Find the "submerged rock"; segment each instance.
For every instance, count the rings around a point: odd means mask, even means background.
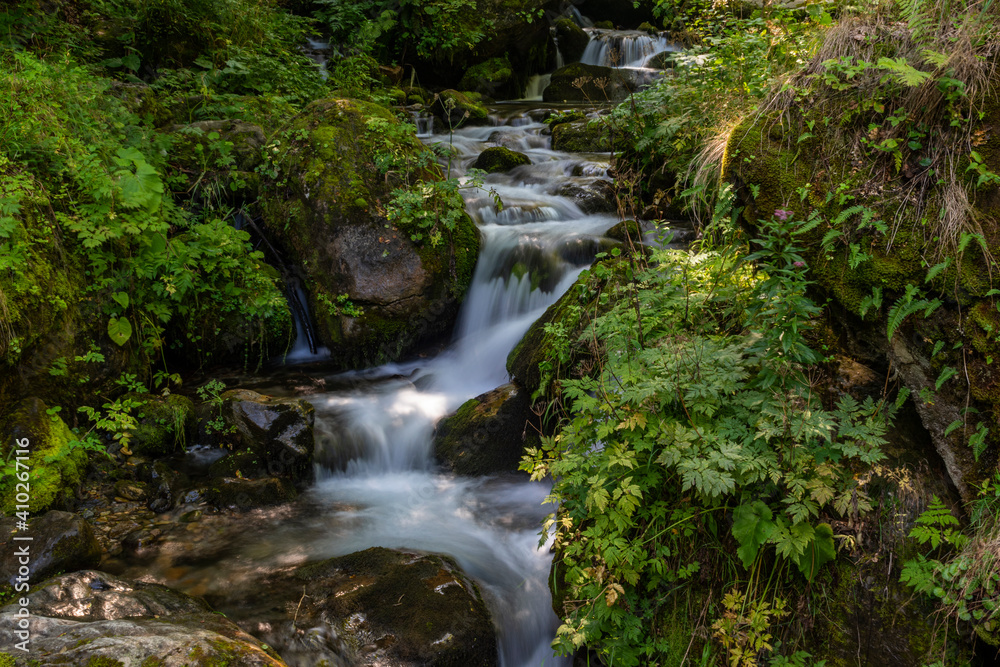
[[[537,444],[541,429],[540,420],[531,410],[530,394],[514,383],[509,383],[465,402],[455,414],[445,418],[438,424],[434,439],[435,456],[442,466],[458,474],[473,476],[516,471],[525,447]]]
[[[261,201],[267,226],[295,264],[306,274],[311,309],[319,338],[331,351],[334,362],[342,368],[355,368],[397,359],[422,343],[450,331],[471,278],[479,248],[479,234],[458,201],[428,185],[441,180],[439,169],[427,161],[424,146],[387,109],[367,102],[328,98],[311,104],[286,127],[291,143],[274,147],[276,178],[268,184]],[[431,203],[456,211],[455,219],[416,218],[413,211]],[[398,187],[406,191],[411,203],[403,205],[394,225],[384,217]]]
[[[478,157],[474,165],[475,168],[480,169],[488,173],[506,172],[516,167],[531,164],[530,158],[526,155],[520,152],[514,151],[502,146],[498,146],[485,149]]]

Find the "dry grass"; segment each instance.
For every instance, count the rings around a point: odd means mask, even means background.
[[[937,239],[932,245],[933,260],[956,251],[967,234],[982,235],[983,227],[975,215],[974,187],[965,173],[975,142],[976,120],[987,99],[995,95],[997,57],[1000,52],[1000,12],[984,0],[974,0],[950,11],[928,0],[896,3],[918,11],[889,11],[885,6],[862,17],[847,17],[828,32],[814,59],[792,81],[794,88],[775,94],[763,108],[781,111],[783,120],[801,115],[803,89],[809,91],[808,108],[836,120],[868,100],[884,100],[885,116],[903,109],[907,121],[891,126],[880,113],[858,112],[850,122],[832,126],[824,150],[848,149],[841,157],[853,157],[856,192],[864,196],[883,191],[888,184],[897,184],[902,200],[886,245],[890,250],[902,219],[920,220],[931,201],[937,213],[929,223],[928,240]],[[893,81],[890,71],[876,65],[881,58],[902,59],[928,76],[920,85],[906,86]],[[830,61],[852,64],[870,63],[848,79],[841,73],[842,91],[822,84],[824,75],[837,71]],[[922,147],[912,152],[906,146],[912,128],[923,128]],[[858,182],[857,156],[867,156],[867,181]],[[901,149],[879,153],[870,148],[874,144],[887,145],[895,141]]]

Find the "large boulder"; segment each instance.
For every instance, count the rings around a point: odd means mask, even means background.
[[[530,394],[512,382],[465,402],[455,414],[445,418],[438,424],[434,439],[435,456],[443,467],[461,475],[478,476],[501,472],[516,472],[525,447],[537,445],[541,427],[539,417],[532,412]]]
[[[459,89],[480,93],[492,98],[510,98],[519,97],[522,92],[515,77],[510,61],[505,57],[496,57],[475,65],[467,69],[459,84]]]
[[[634,85],[629,77],[618,70],[608,67],[578,63],[572,63],[555,71],[552,75],[550,83],[543,93],[543,101],[551,103],[569,102],[584,103],[603,103],[616,102],[625,98]]]
[[[30,651],[25,653],[14,647],[24,639],[19,622],[22,598],[0,610],[0,650],[15,657],[4,665],[43,667],[51,665],[81,665],[108,667],[139,665],[162,667],[205,667],[223,665],[239,665],[243,667],[281,667],[285,665],[275,653],[223,617],[214,613],[205,603],[162,586],[128,581],[98,571],[84,571],[57,578],[44,583],[24,599],[30,615]]]
[[[462,92],[448,88],[435,96],[432,106],[433,111],[440,122],[440,129],[445,132],[457,129],[466,125],[480,125],[487,124],[489,113],[487,109],[482,103],[482,94],[473,91]]]
[[[450,330],[471,278],[479,247],[478,232],[458,201],[433,185],[442,176],[410,129],[383,107],[359,101],[329,98],[309,105],[284,131],[290,142],[274,147],[273,180],[268,183],[261,202],[267,226],[293,262],[304,271],[318,334],[339,367],[352,368],[400,358],[418,345]],[[416,218],[427,204],[455,214],[448,218]],[[393,197],[398,187],[421,203],[414,210]],[[384,215],[396,201],[394,225]]]
[[[5,475],[0,481],[0,510],[10,516],[27,504],[27,511],[36,516],[50,508],[67,505],[80,481],[87,460],[85,451],[63,420],[55,413],[50,414],[46,404],[38,398],[29,397],[14,405],[13,409],[0,423],[0,454],[4,460],[24,464],[14,472],[27,472],[27,482],[21,481],[14,475]],[[19,489],[18,483],[26,485]]]
[[[31,537],[30,541],[13,541],[13,520],[0,520],[0,529],[4,529],[1,539],[6,542],[0,561],[1,570],[10,576],[4,581],[0,581],[0,591],[7,585],[16,586],[15,576],[23,576],[20,565],[25,565],[28,579],[34,583],[57,573],[99,566],[102,556],[102,550],[89,523],[85,519],[67,512],[52,510],[30,521],[27,529],[18,531],[21,535]],[[27,545],[30,556],[27,564],[20,563],[19,549]]]

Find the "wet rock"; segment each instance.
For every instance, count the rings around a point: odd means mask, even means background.
[[[464,575],[452,559],[438,555],[424,555],[378,548],[371,549],[301,567],[291,573],[278,573],[265,582],[229,594],[218,602],[240,626],[260,636],[285,657],[307,653],[316,665],[323,658],[331,664],[372,665],[406,665],[487,667],[499,664],[494,627],[476,584]]]
[[[297,494],[295,487],[286,478],[272,477],[257,479],[223,478],[215,480],[207,490],[205,496],[207,501],[217,506],[244,510],[259,507],[278,505],[293,500]]]
[[[474,476],[517,471],[524,447],[537,445],[540,431],[540,420],[531,410],[530,395],[514,383],[509,383],[469,400],[454,414],[445,418],[438,424],[434,438],[435,455],[441,466],[458,474]]]
[[[146,484],[139,482],[135,482],[127,480],[121,480],[115,483],[114,487],[115,495],[128,501],[139,502],[145,500],[147,496],[146,491]]]
[[[122,579],[106,573],[90,569],[51,578],[38,586],[27,596],[29,609],[33,615],[81,621],[94,621],[184,614],[209,613],[213,609],[204,601],[181,593],[159,584],[139,582]],[[0,610],[9,613],[22,605],[11,605]]]
[[[35,582],[58,572],[95,567],[101,563],[102,550],[88,521],[71,513],[52,510],[30,522],[27,529],[18,533],[32,538],[30,542],[16,542],[12,540],[14,520],[1,521],[2,540],[6,541],[0,557],[0,567],[4,573],[10,573],[3,583],[14,585],[20,565],[15,554],[16,547],[29,545],[30,557],[28,565],[30,579]]]
[[[194,405],[190,398],[176,394],[165,396],[155,396],[140,394],[130,394],[125,397],[139,404],[134,413],[138,415],[138,426],[132,433],[130,447],[137,455],[162,456],[170,454],[179,449],[185,442],[189,421],[194,409]]]
[[[572,63],[555,71],[552,75],[550,83],[543,93],[544,102],[586,102],[599,103],[620,101],[626,97],[632,86],[631,81],[628,76],[613,68],[579,63]]]
[[[13,515],[19,504],[24,505],[23,497],[27,495],[30,512],[36,516],[49,508],[67,505],[80,481],[86,462],[86,452],[76,443],[77,439],[57,414],[48,414],[46,404],[38,398],[31,397],[20,400],[0,423],[0,454],[4,460],[10,460],[12,447],[28,449],[26,465],[30,471],[30,494],[16,488],[18,481],[13,474],[0,478],[0,509],[4,514]],[[18,501],[18,492],[22,493],[22,501]]]
[[[165,512],[173,508],[179,497],[183,494],[190,484],[189,480],[186,475],[173,470],[163,462],[145,462],[136,466],[135,474],[138,481],[145,483],[146,496],[149,501],[147,506],[151,510],[158,513]]]
[[[571,62],[579,61],[589,42],[590,38],[584,30],[573,21],[567,18],[556,19],[553,25],[557,35],[559,48],[566,61]]]
[[[30,653],[13,664],[41,667],[51,665],[83,665],[107,667],[130,665],[182,666],[239,665],[247,667],[280,667],[285,663],[230,621],[212,612],[206,603],[159,585],[128,581],[97,571],[84,571],[48,580],[27,597],[31,620]],[[20,601],[0,610],[0,650],[10,651],[20,638],[15,634]]]
[[[406,177],[427,182],[440,179],[439,169],[420,166],[425,146],[402,130],[400,122],[385,108],[359,101],[327,99],[313,102],[286,126],[292,140],[279,148],[274,161],[281,174],[262,192],[261,203],[267,227],[286,252],[289,262],[303,268],[310,288],[309,303],[320,341],[331,350],[333,362],[342,368],[356,368],[398,359],[423,343],[450,331],[471,278],[479,248],[479,235],[472,221],[461,210],[454,230],[441,230],[441,242],[435,245],[425,236],[419,244],[411,238],[417,222],[403,221],[398,229],[383,216],[396,188],[408,188]],[[371,130],[372,123],[382,123],[399,132]],[[390,153],[395,161],[389,168],[381,161]]]
[[[278,475],[289,478],[297,485],[304,486],[311,481],[313,472],[312,459],[314,447],[313,425],[315,420],[313,406],[301,399],[278,399],[247,390],[232,390],[221,394],[218,415],[224,425],[221,434],[215,434],[235,451],[209,466],[210,473],[235,475],[239,471],[242,476]],[[207,403],[205,418],[216,413],[216,406]]]
[[[612,151],[612,145],[610,131],[607,126],[599,122],[592,122],[587,120],[556,124],[552,129],[552,146],[553,150],[572,152],[584,152],[595,153]]]
[[[511,150],[505,147],[499,146],[485,149],[477,158],[474,167],[482,170],[488,173],[507,172],[516,167],[531,164],[531,160],[525,154]]]
[[[582,183],[567,182],[560,186],[553,194],[571,198],[586,214],[603,213],[617,213],[617,198],[615,188],[612,182],[604,179],[597,179],[587,183]]]

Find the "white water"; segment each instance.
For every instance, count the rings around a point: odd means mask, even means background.
[[[468,478],[440,472],[433,459],[431,434],[437,421],[469,399],[508,381],[504,360],[534,320],[568,288],[590,262],[604,232],[618,221],[610,216],[586,216],[572,201],[550,193],[566,182],[583,183],[607,177],[608,155],[571,156],[553,151],[530,113],[510,115],[503,126],[461,129],[450,139],[457,152],[451,171],[461,177],[482,150],[499,142],[523,147],[534,163],[486,180],[502,198],[506,208],[498,214],[491,194],[469,191],[466,208],[482,230],[482,250],[451,346],[435,357],[342,374],[336,384],[352,388],[307,397],[316,409],[317,484],[292,505],[257,511],[255,531],[228,542],[222,558],[174,569],[169,558],[141,567],[142,578],[163,581],[188,592],[224,599],[235,588],[255,585],[263,574],[377,546],[451,555],[479,584],[496,625],[502,667],[569,667],[571,659],[553,657],[550,645],[559,622],[552,610],[547,581],[551,558],[547,547],[538,548],[541,520],[555,508],[542,504],[550,487],[515,476]],[[338,646],[302,649],[295,638],[276,633],[268,642],[294,665],[314,664],[322,656],[337,662],[343,657]],[[325,632],[320,628],[301,628],[308,634]],[[449,141],[447,136],[433,136],[426,141]],[[513,276],[510,269],[517,263],[522,268]]]
[[[466,572],[480,582],[497,625],[502,664],[507,667],[567,666],[570,660],[554,658],[549,646],[558,622],[551,608],[546,580],[551,559],[546,549],[537,549],[539,520],[553,508],[541,506],[548,486],[512,478],[460,478],[435,472],[431,442],[434,423],[468,399],[506,382],[505,358],[533,321],[571,285],[592,256],[580,265],[566,260],[559,249],[574,239],[597,245],[602,234],[617,221],[609,216],[585,216],[572,201],[546,193],[553,183],[604,177],[608,166],[595,158],[581,159],[551,151],[538,123],[519,117],[505,126],[461,129],[449,140],[459,152],[451,170],[461,176],[480,151],[498,142],[521,147],[535,164],[489,177],[486,186],[494,188],[504,201],[504,210],[497,214],[491,197],[482,192],[469,195],[466,206],[483,233],[482,253],[450,349],[426,362],[393,365],[367,372],[365,389],[310,397],[317,414],[318,457],[326,462],[313,495],[322,503],[338,509],[335,523],[346,527],[327,536],[316,548],[325,555],[340,555],[374,546],[424,550],[452,555]],[[529,257],[529,271],[519,278],[508,271],[512,258]],[[545,272],[549,286],[532,289],[533,270]],[[427,141],[449,141],[441,135]],[[592,176],[571,176],[589,170]]]
[[[319,344],[313,328],[306,294],[299,281],[295,280],[286,286],[291,311],[296,331],[296,339],[288,353],[284,357],[284,363],[300,363],[330,359],[330,352],[328,348]]]
[[[667,51],[673,51],[677,48],[666,37],[660,36],[654,37],[641,31],[624,31],[587,28],[586,32],[590,35],[590,40],[581,58],[583,64],[623,68],[646,68],[650,59],[654,56]]]

